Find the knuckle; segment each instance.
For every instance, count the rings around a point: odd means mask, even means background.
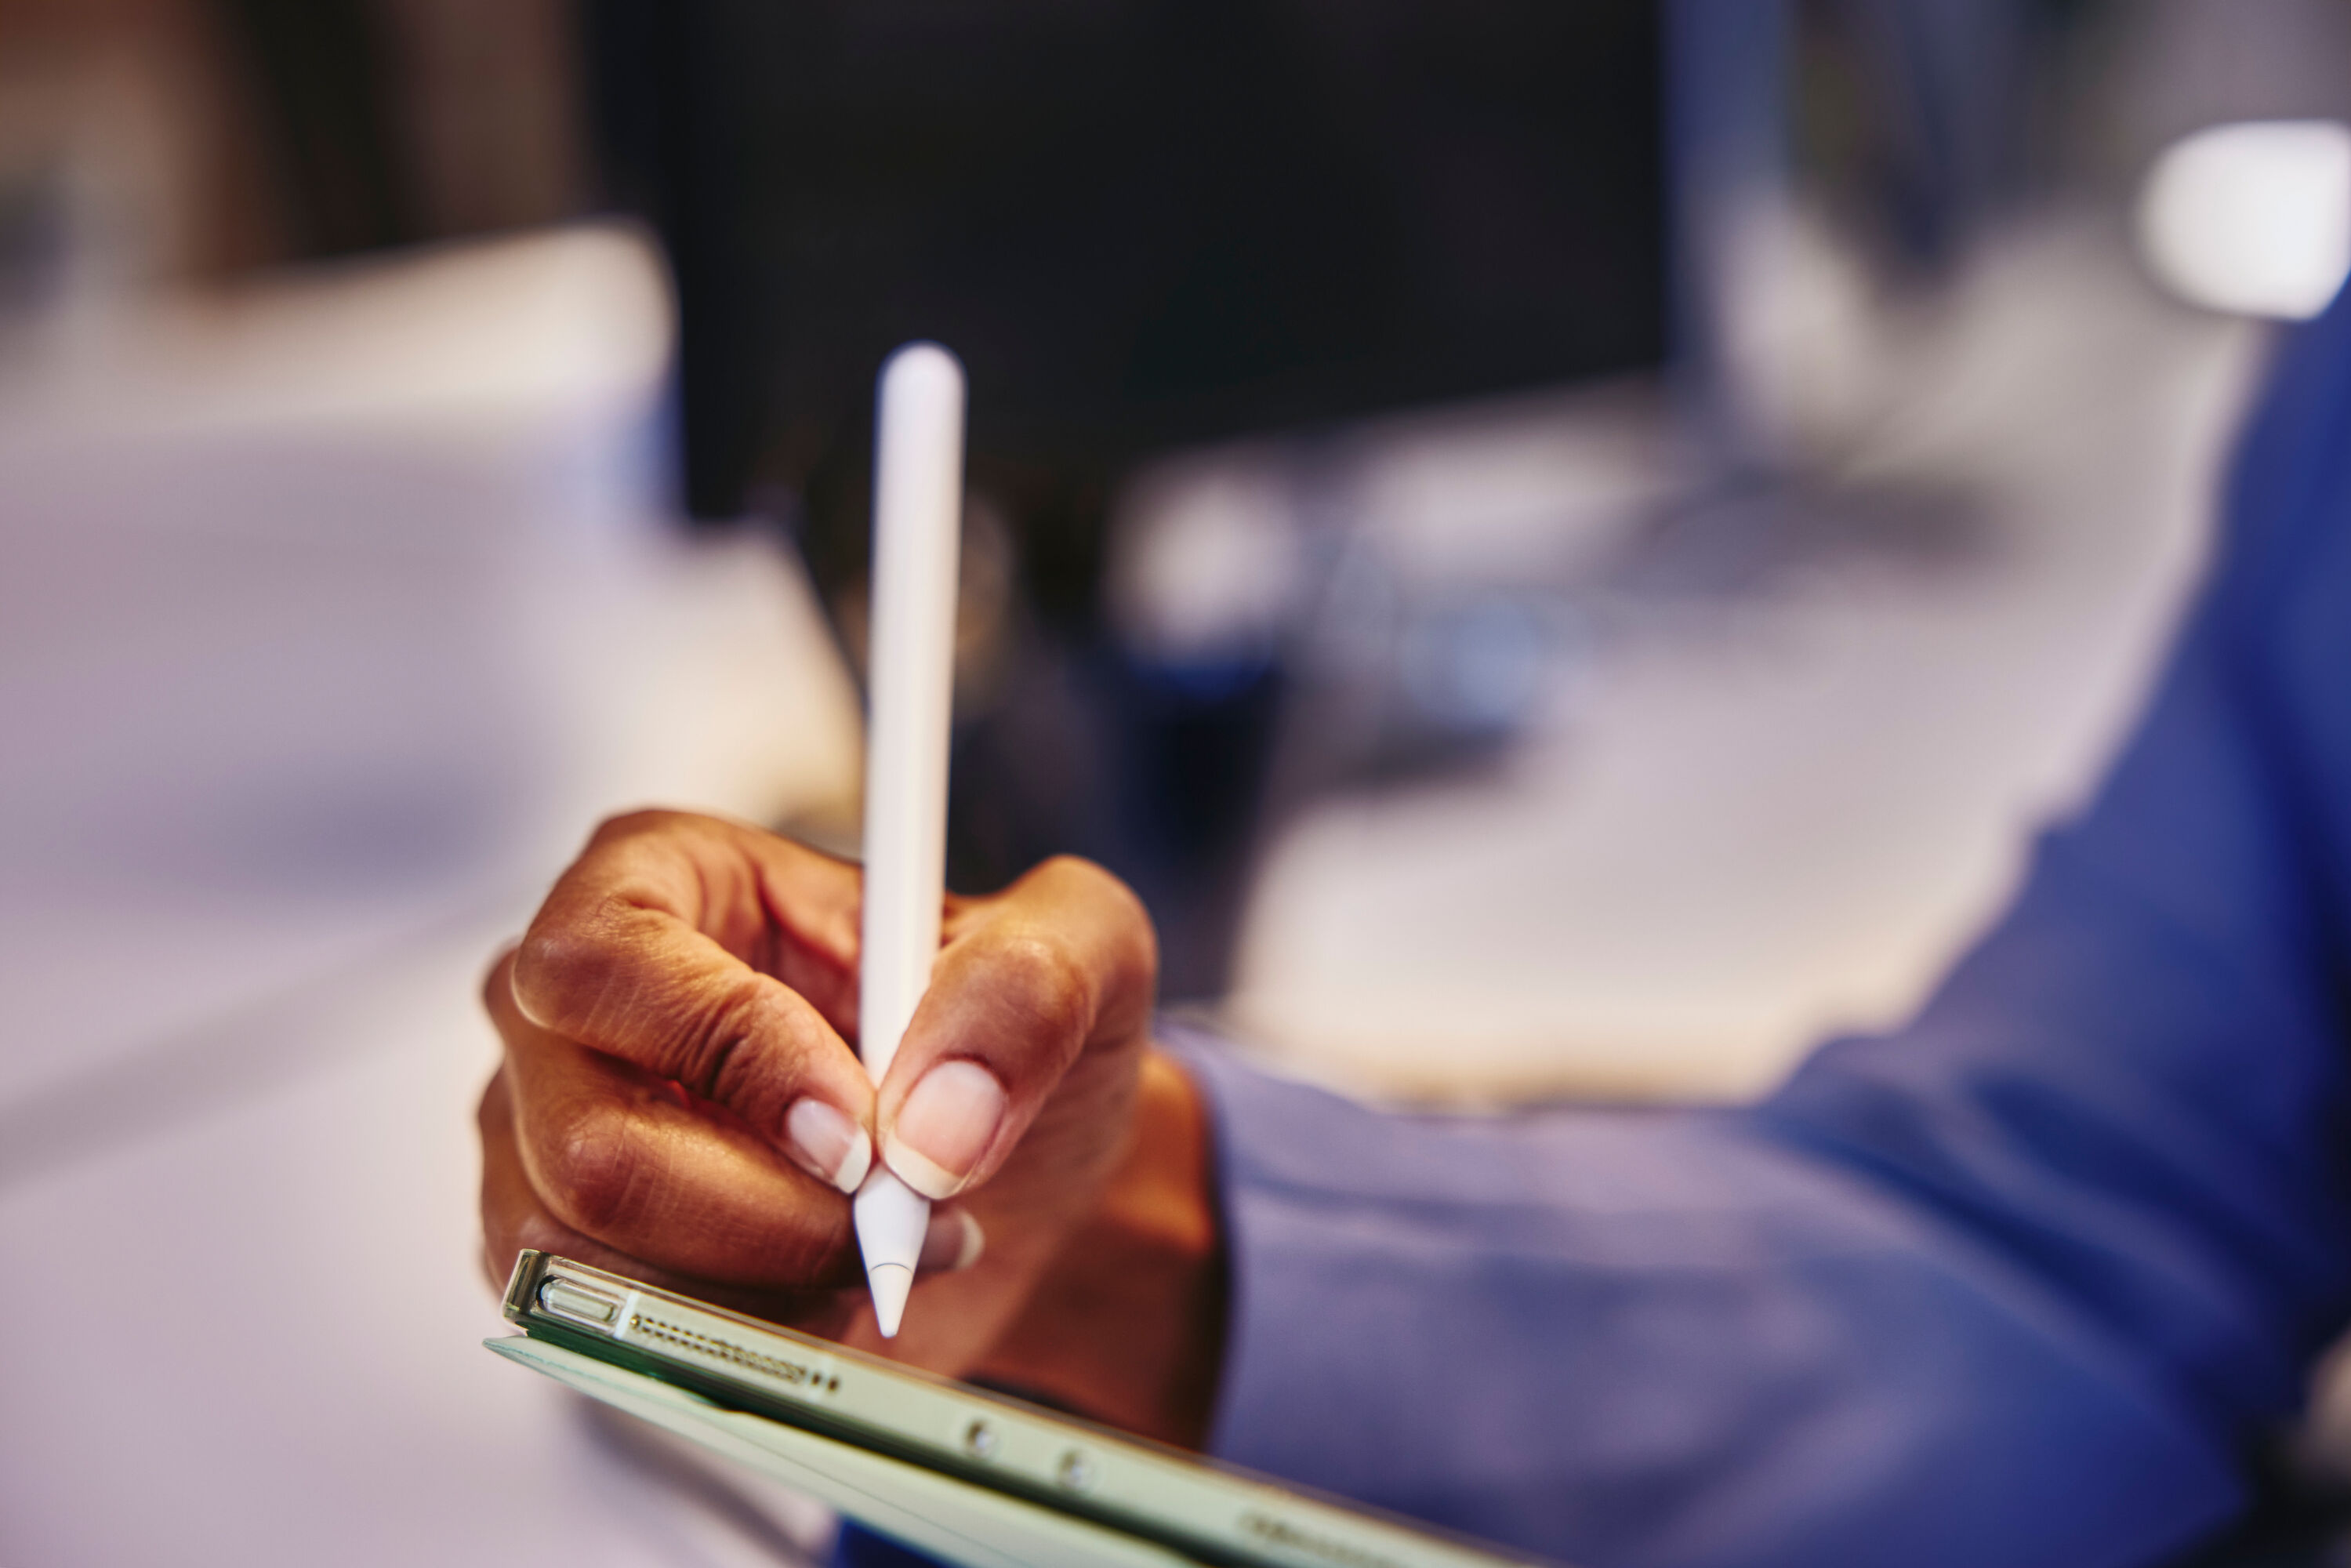
[[[1033,868],[1029,875],[1042,882],[1086,886],[1106,886],[1123,889],[1124,885],[1117,877],[1095,862],[1077,855],[1062,853],[1049,857]]]
[[[608,815],[600,821],[591,833],[590,842],[591,846],[602,845],[661,830],[679,821],[684,814],[660,808],[642,808]]]
[[[1043,862],[1029,874],[1057,895],[1073,898],[1083,905],[1150,940],[1150,916],[1139,895],[1123,880],[1096,862],[1078,856],[1061,854]]]
[[[1118,876],[1092,861],[1063,854],[1043,862],[1039,872],[1052,877],[1054,892],[1085,911],[1092,929],[1111,938],[1102,949],[1104,992],[1114,998],[1141,996],[1146,1009],[1155,983],[1159,959],[1158,941],[1149,911],[1137,893]]]
[[[754,972],[747,971],[715,986],[713,995],[690,1015],[678,1051],[677,1080],[705,1098],[737,1106],[758,1080],[761,1055],[753,1043],[762,1033],[761,1021],[768,1009],[767,982]]]
[[[563,1220],[576,1229],[590,1236],[607,1235],[630,1224],[643,1211],[653,1172],[639,1143],[632,1136],[625,1118],[615,1107],[602,1106],[558,1110],[540,1161],[544,1197]]]
[[[1092,986],[1082,962],[1066,941],[1050,933],[1033,929],[1008,934],[997,956],[998,978],[1004,1001],[1026,1027],[1053,1037],[1083,1036],[1092,1011]]]
[[[542,913],[516,949],[509,985],[514,1000],[525,1016],[544,1028],[579,1039],[597,1030],[609,1008],[619,1007],[624,1014],[634,992],[629,979],[637,967],[633,950],[643,947],[647,922],[644,911],[622,897],[602,897],[574,910]]]
[[[510,978],[512,997],[526,1016],[541,1025],[560,1031],[584,1014],[583,998],[601,989],[606,962],[601,944],[589,934],[566,924],[545,921],[535,923],[516,951]]]

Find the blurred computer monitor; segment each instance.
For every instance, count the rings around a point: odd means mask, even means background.
[[[614,195],[653,217],[673,258],[680,297],[684,488],[697,515],[737,516],[762,479],[797,486],[831,454],[857,447],[875,367],[896,342],[928,336],[954,346],[971,372],[974,456],[1100,476],[1155,448],[1501,392],[1660,362],[1666,351],[1667,295],[1659,4],[1652,0],[998,0],[980,7],[912,0],[592,0],[586,16],[602,160]]]

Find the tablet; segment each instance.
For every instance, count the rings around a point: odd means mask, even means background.
[[[490,1349],[796,1486],[884,1534],[969,1567],[1207,1563],[1231,1568],[1495,1568],[1535,1563],[922,1372],[551,1255],[526,1250],[518,1258],[503,1309],[524,1337],[487,1342]]]

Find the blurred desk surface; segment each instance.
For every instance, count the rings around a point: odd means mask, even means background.
[[[822,1513],[745,1480],[721,1508],[636,1460],[559,1389],[495,1362],[478,1342],[505,1330],[475,1257],[471,1106],[495,1051],[472,999],[473,979],[500,924],[485,920],[377,965],[367,980],[247,1021],[224,1050],[298,1065],[90,1155],[0,1185],[0,1270],[11,1282],[13,1329],[0,1353],[10,1417],[0,1425],[0,1558],[26,1564],[776,1563],[778,1542],[821,1538]]]
[[[17,1324],[0,1349],[0,1561],[39,1564],[772,1561],[826,1523],[789,1499],[675,1491],[559,1394],[477,1348],[503,1327],[475,1255],[473,1104],[495,1051],[473,998],[486,965],[601,814],[655,800],[768,819],[849,810],[860,747],[854,693],[796,565],[759,541],[689,545],[657,513],[644,465],[657,427],[667,323],[653,262],[629,235],[594,229],[469,248],[277,285],[229,302],[136,308],[0,385],[0,1260]]]

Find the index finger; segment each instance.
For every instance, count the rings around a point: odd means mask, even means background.
[[[1102,868],[1071,857],[1057,857],[1032,870],[1000,894],[956,905],[935,971],[878,1093],[877,1122],[883,1161],[913,1187],[936,1201],[985,1181],[998,1168],[1080,1060],[1122,1046],[1139,1051],[1147,1030],[1157,957],[1149,921],[1133,893]],[[1104,1093],[1123,1092],[1124,1078],[1102,1074]]]

